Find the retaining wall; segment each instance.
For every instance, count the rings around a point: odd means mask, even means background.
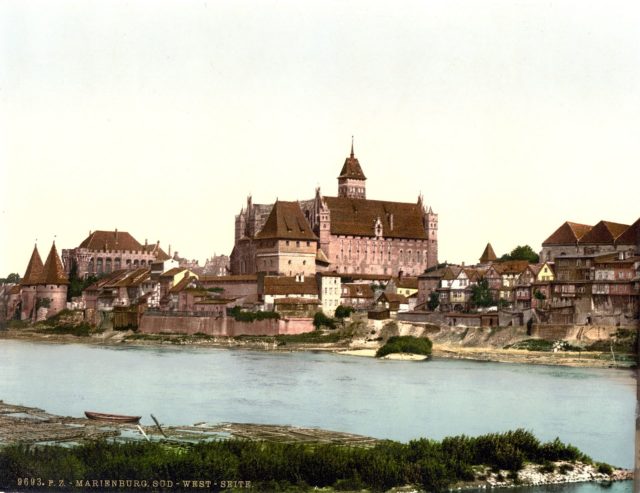
[[[189,334],[202,333],[212,336],[231,337],[243,335],[263,335],[272,336],[282,334],[298,334],[313,331],[314,327],[310,318],[302,318],[290,317],[278,320],[270,319],[251,322],[241,322],[229,317],[224,318],[204,317],[182,317],[172,316],[168,317],[143,315],[141,319],[138,331],[142,333],[178,333]]]

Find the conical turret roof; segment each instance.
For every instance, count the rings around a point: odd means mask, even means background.
[[[64,268],[56,249],[55,242],[53,242],[52,246],[43,268],[42,278],[41,279],[40,284],[68,284],[69,282],[64,270]]]
[[[481,263],[487,263],[491,261],[496,261],[497,257],[490,243],[489,242],[486,246],[484,251],[479,259]]]
[[[43,271],[43,263],[40,256],[36,245],[34,248],[29,262],[24,276],[23,277],[20,282],[21,285],[34,285],[39,283],[42,277]]]

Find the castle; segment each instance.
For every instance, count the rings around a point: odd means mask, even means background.
[[[9,314],[17,316],[22,320],[39,320],[51,317],[66,308],[68,280],[54,242],[44,264],[35,245],[24,276],[20,282],[12,291],[9,303]]]
[[[416,203],[406,203],[366,199],[366,177],[358,160],[355,156],[352,142],[350,155],[346,158],[338,179],[338,197],[323,196],[318,187],[313,199],[294,202],[277,201],[273,204],[254,204],[250,195],[245,206],[235,218],[235,239],[231,259],[231,274],[254,274],[260,272],[283,275],[312,275],[317,272],[332,271],[343,274],[397,275],[401,272],[407,275],[416,275],[437,264],[437,247],[438,215],[425,205],[420,194]]]

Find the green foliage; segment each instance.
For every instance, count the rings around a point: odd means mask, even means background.
[[[597,471],[602,474],[610,475],[614,472],[612,466],[606,463],[598,463],[597,466]]]
[[[437,292],[433,292],[429,294],[429,298],[427,302],[427,306],[431,312],[432,311],[433,311],[440,305],[439,296]]]
[[[5,278],[0,279],[0,283],[16,284],[20,282],[21,278],[21,276],[17,273],[11,273]]]
[[[348,317],[355,311],[353,307],[340,305],[336,308],[335,312],[335,316],[336,318],[343,319]]]
[[[546,295],[542,292],[540,290],[536,289],[535,291],[534,289],[534,297],[538,300],[542,301],[546,300]]]
[[[43,307],[45,308],[49,308],[52,300],[49,298],[37,298],[36,301],[36,307],[35,305],[36,310]]]
[[[279,344],[280,345],[285,345],[288,343],[294,344],[299,343],[336,343],[349,337],[337,331],[328,334],[324,334],[320,331],[313,331],[299,334],[283,335],[279,335],[275,337]]]
[[[472,305],[478,307],[486,307],[490,306],[494,304],[489,286],[487,279],[482,279],[476,284],[471,287],[472,291],[471,300]]]
[[[385,345],[378,349],[376,353],[376,357],[382,357],[394,353],[410,353],[422,355],[430,355],[432,350],[432,343],[427,337],[419,338],[412,336],[393,336],[395,337],[390,337]]]
[[[529,245],[525,245],[521,246],[519,245],[512,250],[509,254],[505,254],[499,259],[504,261],[511,260],[525,260],[531,263],[539,263],[539,255],[535,253]]]
[[[79,337],[88,337],[91,333],[92,329],[91,325],[85,322],[77,324],[66,324],[56,325],[46,330],[49,333],[60,335],[73,335]]]
[[[256,320],[275,319],[280,319],[280,314],[276,312],[270,311],[260,311],[256,312],[246,311],[242,310],[238,305],[232,308],[227,310],[227,314],[232,317],[237,321],[248,322],[252,322]]]
[[[330,329],[336,329],[336,324],[334,319],[327,316],[322,312],[316,312],[313,319],[313,325],[317,330],[324,326]]]
[[[213,287],[211,288],[207,288],[206,291],[211,292],[217,293],[221,293],[224,292],[224,288],[220,287]]]
[[[509,470],[512,479],[524,461],[546,464],[555,460],[562,460],[563,451],[574,449],[557,441],[546,450],[530,432],[521,429],[511,432],[474,437],[460,436],[447,438],[440,442],[424,439],[415,440],[406,444],[385,440],[370,448],[319,443],[300,444],[230,440],[181,445],[169,445],[156,442],[118,443],[99,441],[73,447],[12,445],[0,448],[0,488],[16,488],[16,478],[25,477],[57,478],[63,477],[74,484],[76,480],[125,478],[132,479],[172,478],[177,482],[194,478],[205,478],[213,482],[238,478],[249,481],[254,491],[308,491],[315,488],[332,488],[338,491],[367,489],[374,491],[383,491],[406,485],[420,486],[427,491],[444,491],[457,482],[474,480],[473,467],[484,465],[497,470]],[[175,491],[183,491],[179,484]],[[551,450],[552,455],[543,456]]]

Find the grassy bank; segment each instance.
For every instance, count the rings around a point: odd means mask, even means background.
[[[0,487],[17,487],[17,478],[65,478],[73,483],[84,480],[110,480],[123,478],[150,482],[153,478],[174,481],[173,491],[181,491],[182,480],[205,479],[220,486],[223,481],[249,481],[256,491],[307,491],[317,487],[331,487],[337,490],[360,490],[385,491],[395,486],[414,485],[429,491],[441,491],[458,482],[478,479],[478,472],[486,466],[515,476],[527,461],[545,465],[557,460],[591,462],[589,458],[573,447],[557,441],[541,443],[529,431],[517,430],[500,434],[491,434],[473,438],[464,436],[446,438],[440,442],[424,439],[403,443],[387,441],[370,448],[325,444],[293,444],[232,440],[176,446],[150,442],[124,444],[97,442],[71,448],[52,446],[39,447],[11,446],[0,449]],[[102,483],[101,490],[127,490],[117,486],[112,488]]]
[[[383,357],[390,354],[399,353],[408,353],[428,356],[431,355],[432,349],[432,343],[428,338],[424,337],[419,338],[411,336],[395,336],[389,338],[385,344],[377,350],[376,357]]]

